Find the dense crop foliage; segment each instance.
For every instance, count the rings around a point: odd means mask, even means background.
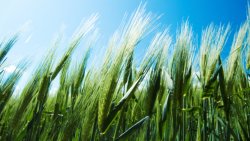
[[[14,45],[18,37],[16,36],[7,41],[0,43],[0,140],[25,140],[29,141],[42,140],[66,141],[73,140],[136,140],[140,141],[171,140],[236,140],[250,141],[250,82],[249,78],[250,60],[250,19],[246,20],[235,34],[230,53],[227,58],[221,58],[221,52],[227,41],[229,35],[230,27],[210,25],[203,30],[199,45],[195,45],[194,34],[191,28],[187,22],[182,25],[175,39],[169,35],[167,29],[156,34],[152,40],[144,57],[138,66],[136,62],[134,52],[139,43],[153,28],[157,18],[150,13],[146,13],[144,7],[139,7],[120,31],[111,38],[104,57],[97,60],[103,60],[100,66],[88,64],[91,53],[92,44],[91,42],[77,64],[72,60],[72,53],[79,44],[81,40],[95,30],[96,16],[91,17],[77,32],[69,45],[68,49],[59,61],[55,61],[55,48],[51,49],[47,55],[38,66],[23,89],[13,98],[13,94],[17,84],[27,66],[24,60],[12,74],[5,74],[4,67],[7,53]],[[58,78],[59,88],[54,94],[50,94],[52,85]]]

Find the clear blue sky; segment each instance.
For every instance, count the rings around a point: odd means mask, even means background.
[[[150,11],[156,14],[164,14],[159,21],[163,26],[170,26],[171,35],[175,34],[176,27],[181,24],[182,21],[188,19],[196,33],[200,34],[202,29],[212,22],[218,25],[230,23],[232,27],[231,35],[246,18],[247,8],[247,0],[154,0],[148,1],[142,0],[4,0],[0,1],[0,41],[21,29],[19,28],[25,29],[18,42],[11,51],[8,59],[10,63],[14,62],[28,56],[37,61],[51,45],[53,39],[60,29],[64,28],[66,42],[70,39],[71,35],[78,26],[82,20],[87,18],[94,13],[99,13],[100,17],[97,25],[101,34],[100,39],[101,45],[107,45],[108,39],[119,25],[125,13],[129,14],[137,8],[141,2],[147,2],[147,11]],[[225,53],[229,50],[227,45]]]

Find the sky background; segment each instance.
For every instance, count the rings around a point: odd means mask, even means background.
[[[8,60],[6,64],[13,67],[12,63],[17,63],[21,59],[27,57],[35,63],[40,59],[48,48],[51,47],[53,40],[57,34],[63,31],[64,35],[63,39],[63,43],[68,43],[72,35],[83,19],[84,20],[94,13],[99,13],[99,18],[97,25],[100,34],[97,45],[102,46],[107,45],[109,38],[119,26],[125,14],[125,13],[130,14],[142,3],[147,2],[146,9],[149,11],[159,15],[163,14],[157,23],[161,24],[157,30],[161,30],[165,27],[170,26],[170,34],[173,35],[176,33],[176,28],[180,26],[182,22],[188,19],[193,28],[194,32],[199,36],[202,30],[202,29],[212,23],[216,25],[231,23],[231,34],[227,46],[224,48],[223,55],[228,53],[230,45],[230,40],[232,40],[233,34],[246,19],[247,7],[247,0],[154,0],[148,1],[142,0],[0,0],[0,40],[8,39],[12,35],[18,31],[22,30],[22,33],[17,43],[8,55]],[[143,47],[136,51],[138,52],[139,56],[142,56]],[[27,76],[31,74],[26,73]]]

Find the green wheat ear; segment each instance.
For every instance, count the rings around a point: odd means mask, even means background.
[[[5,43],[0,43],[1,50],[0,51],[0,64],[3,64],[5,58],[7,54],[14,45],[16,42],[18,38],[18,35],[15,35]]]
[[[151,18],[151,14],[146,14],[145,11],[145,6],[143,6],[138,8],[138,9],[134,14],[128,24],[124,29],[123,39],[118,49],[117,48],[116,56],[114,56],[114,60],[110,61],[111,53],[107,53],[109,54],[105,60],[102,73],[104,75],[101,81],[101,86],[100,86],[102,91],[100,97],[99,96],[98,111],[98,125],[99,129],[102,133],[106,131],[111,123],[113,119],[113,113],[111,114],[111,105],[113,96],[120,76],[121,69],[123,66],[124,60],[126,60],[131,57],[131,53],[133,53],[136,46],[141,39],[144,34],[146,33],[150,23],[152,22]],[[111,43],[112,47],[116,42],[117,37],[115,35],[111,41],[114,41],[114,43]],[[112,115],[112,118],[109,117],[110,114]],[[106,67],[110,65],[109,69]]]

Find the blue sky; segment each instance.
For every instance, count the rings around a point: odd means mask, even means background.
[[[45,51],[50,47],[55,37],[63,28],[65,44],[69,41],[71,36],[82,21],[94,13],[99,13],[99,19],[97,24],[100,34],[98,45],[106,45],[110,36],[118,28],[125,13],[130,14],[142,3],[147,2],[146,10],[158,14],[164,14],[158,22],[162,25],[157,30],[163,29],[163,27],[170,26],[170,34],[174,35],[178,26],[184,21],[188,19],[194,30],[199,36],[201,30],[212,22],[217,25],[230,23],[232,28],[231,34],[238,28],[246,18],[247,8],[247,0],[153,0],[149,1],[141,0],[65,0],[7,0],[5,1],[0,1],[0,40],[10,37],[14,33],[22,29],[22,33],[18,42],[8,56],[8,62],[9,64],[17,62],[24,57],[28,57],[35,62],[41,58]],[[229,49],[229,44],[224,48],[224,53],[227,53]],[[232,35],[229,40],[229,42],[232,38]]]

